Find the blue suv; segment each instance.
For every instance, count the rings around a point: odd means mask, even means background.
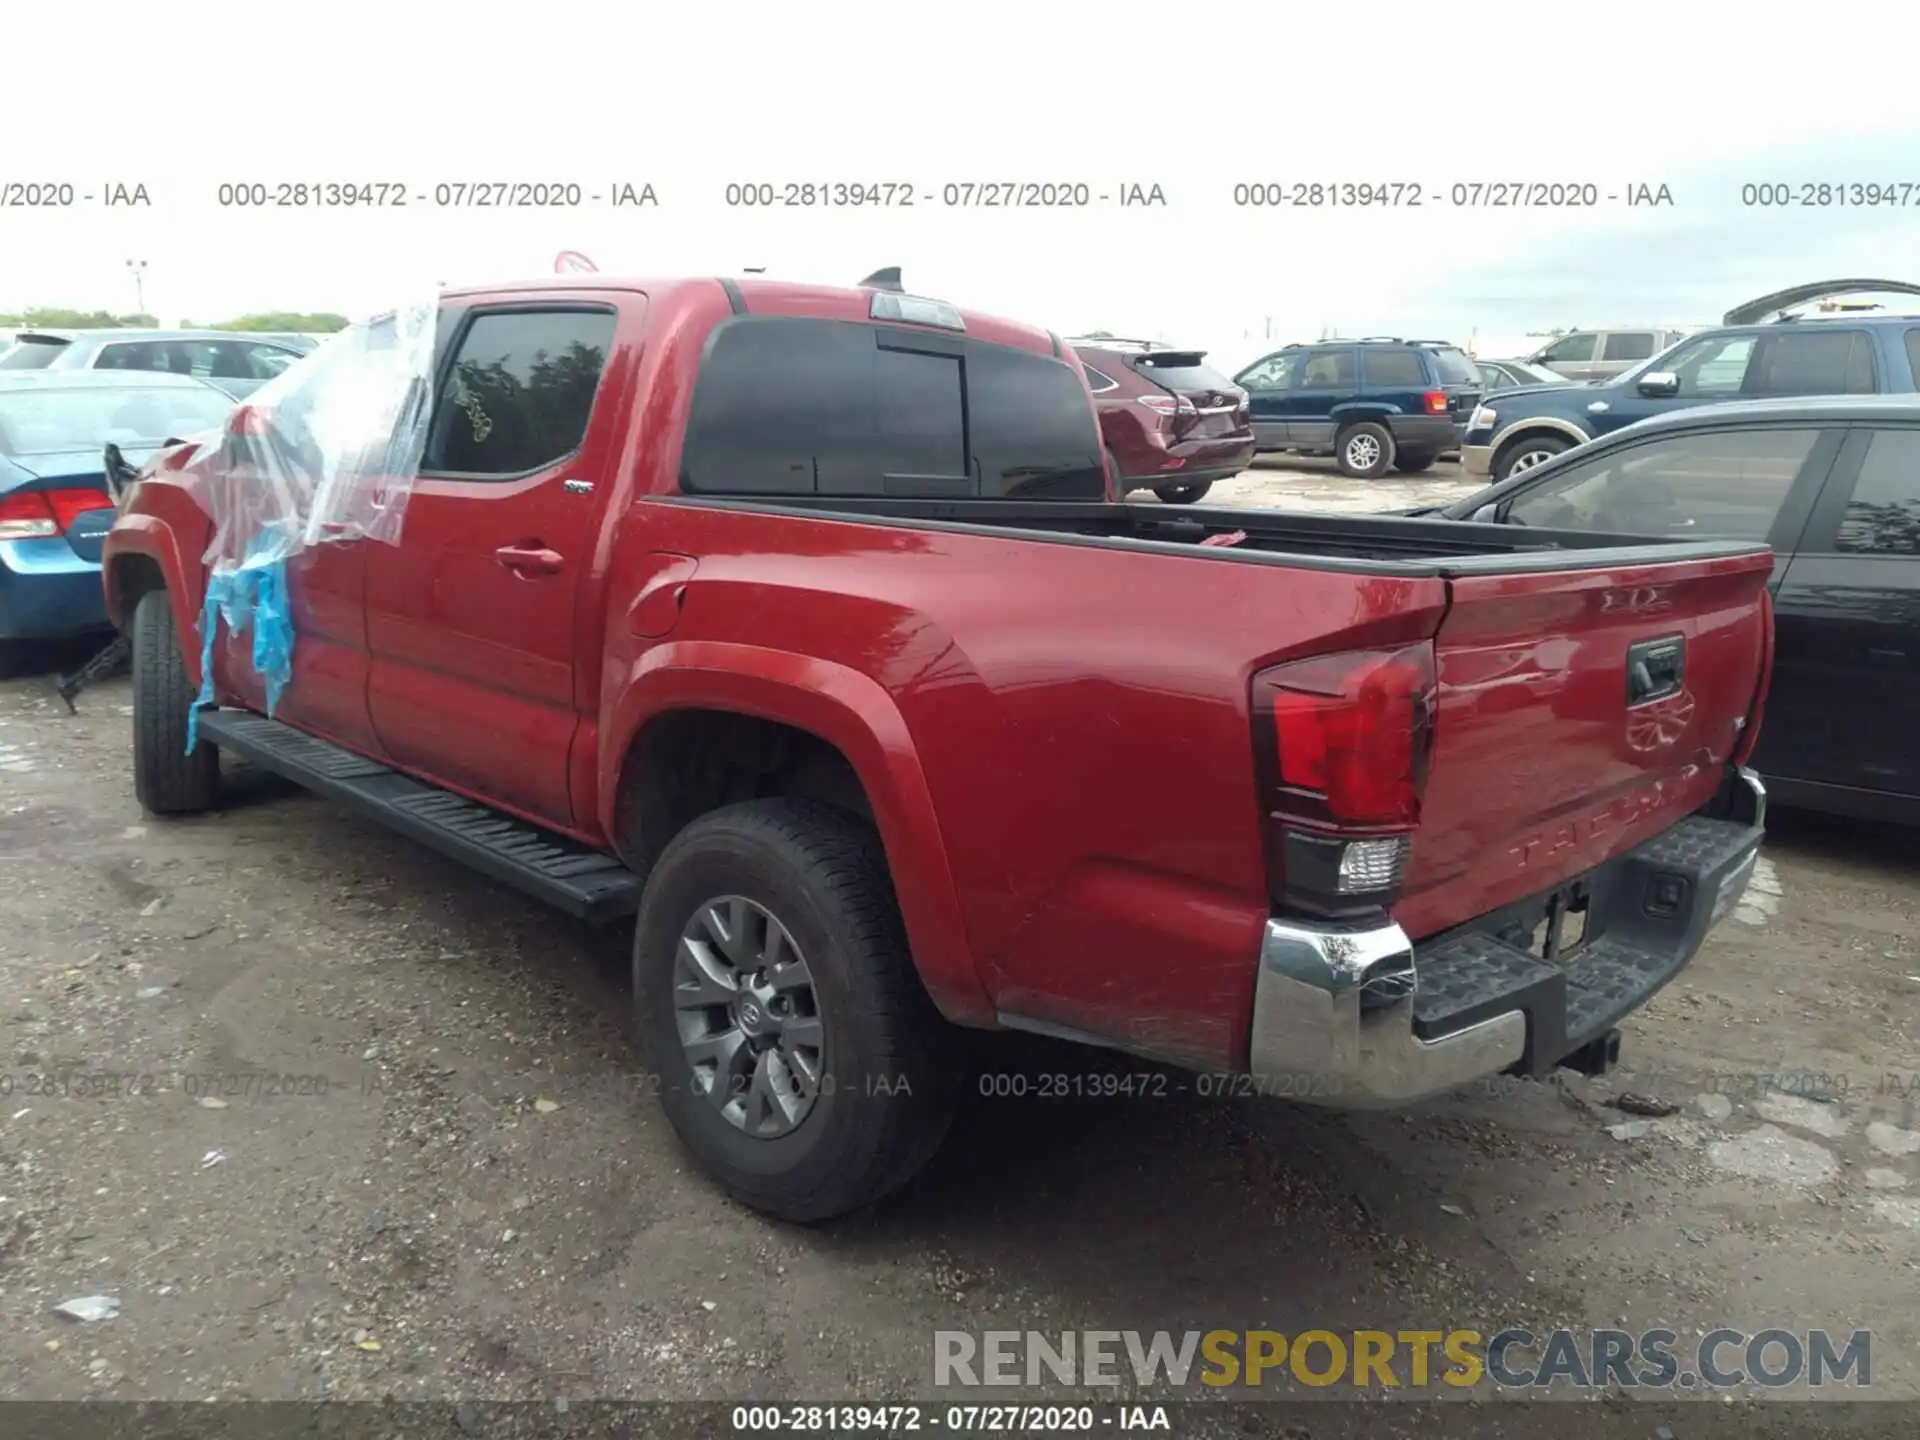
[[[1695,334],[1607,382],[1529,387],[1501,391],[1479,406],[1469,421],[1462,453],[1464,470],[1475,478],[1500,481],[1597,437],[1651,417],[1699,405],[1755,398],[1914,392],[1920,385],[1920,317],[1842,311],[1825,315],[1785,315],[1773,322],[1730,325]]]
[[[1247,392],[1257,452],[1287,451],[1309,455],[1332,455],[1344,475],[1372,480],[1391,468],[1410,474],[1428,469],[1441,455],[1460,451],[1465,422],[1483,396],[1483,383],[1464,351],[1447,342],[1377,338],[1290,345],[1253,363],[1235,376],[1235,383]]]

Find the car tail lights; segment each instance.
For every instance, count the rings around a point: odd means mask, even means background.
[[[1168,394],[1143,396],[1136,398],[1138,403],[1159,415],[1171,417],[1192,417],[1197,415],[1197,409],[1193,402],[1186,397]]]
[[[91,510],[112,508],[113,502],[103,491],[81,487],[50,490],[18,491],[0,498],[0,539],[48,538],[65,534],[80,514]]]
[[[1433,647],[1424,642],[1398,650],[1352,652],[1291,662],[1264,670],[1254,677],[1252,703],[1273,900],[1279,908],[1334,915],[1381,908],[1396,898],[1420,815],[1434,735],[1437,685]]]
[[[1448,397],[1444,392],[1436,391],[1425,392],[1424,399],[1426,413],[1430,415],[1443,415],[1448,413],[1449,406]]]

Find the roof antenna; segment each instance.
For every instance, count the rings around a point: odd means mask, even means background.
[[[885,291],[904,294],[900,267],[892,266],[877,270],[858,283],[857,288]]]

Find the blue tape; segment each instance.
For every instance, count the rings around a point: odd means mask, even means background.
[[[223,620],[231,638],[252,631],[250,658],[254,670],[264,680],[268,715],[272,716],[291,676],[295,638],[288,598],[285,559],[250,558],[240,570],[210,574],[200,628],[202,643],[202,685],[188,712],[186,751],[192,754],[197,743],[197,717],[201,708],[214,704],[214,639]]]

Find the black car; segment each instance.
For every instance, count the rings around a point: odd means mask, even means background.
[[[1557,529],[1767,541],[1776,553],[1772,582],[1775,623],[1773,676],[1754,764],[1779,803],[1920,825],[1920,396],[1862,395],[1754,401],[1694,408],[1650,419],[1589,443],[1436,512],[1435,516]]]

